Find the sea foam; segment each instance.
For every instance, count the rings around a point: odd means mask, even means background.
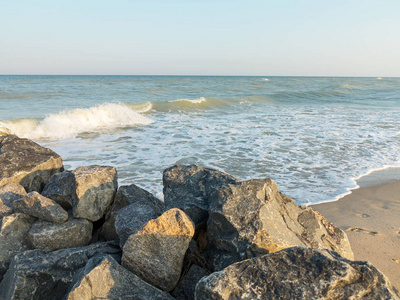
[[[61,112],[57,114],[52,114],[41,120],[33,119],[25,119],[6,121],[0,123],[0,133],[7,134],[14,134],[18,136],[34,139],[44,139],[48,138],[55,139],[62,139],[72,137],[83,132],[134,126],[137,125],[147,125],[152,123],[152,120],[136,112],[123,104],[111,103],[107,103],[101,105],[85,109],[74,109],[69,111]],[[147,110],[143,108],[138,111],[144,111]]]

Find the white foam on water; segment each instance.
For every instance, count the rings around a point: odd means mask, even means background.
[[[267,78],[262,78],[261,80],[265,81],[269,81],[269,79]]]
[[[77,134],[90,131],[105,130],[121,127],[140,125],[147,125],[153,122],[150,118],[145,117],[129,108],[125,104],[107,103],[86,109],[75,109],[68,111],[50,115],[42,120],[27,119],[1,122],[0,126],[5,128],[6,133],[11,133],[21,137],[33,139],[63,139],[76,136]]]
[[[200,98],[192,99],[180,99],[168,101],[169,102],[186,102],[194,104],[199,104],[205,102],[206,102],[206,98],[204,97],[198,97]]]

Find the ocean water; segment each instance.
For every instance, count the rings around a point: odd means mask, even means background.
[[[62,156],[67,169],[94,164],[116,166],[120,185],[134,183],[162,198],[162,170],[174,164],[196,164],[220,170],[242,179],[271,177],[279,186],[281,191],[295,200],[298,205],[334,200],[356,187],[355,179],[374,170],[400,166],[400,78],[335,78],[303,77],[231,77],[173,76],[0,76],[0,134],[10,133],[29,138],[44,146],[52,149]]]

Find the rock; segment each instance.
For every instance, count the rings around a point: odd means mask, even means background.
[[[209,275],[209,272],[202,268],[196,265],[192,265],[189,270],[188,273],[183,276],[180,280],[178,284],[171,294],[177,299],[195,300],[195,289],[197,284],[200,280],[202,278]]]
[[[113,201],[117,188],[117,173],[115,167],[93,166],[86,167],[82,167],[78,168],[72,172],[75,177],[76,185],[76,198],[73,204],[73,213],[75,218],[85,218],[93,222],[98,220],[103,217],[107,209]]]
[[[240,180],[227,174],[211,169],[201,167],[194,165],[185,166],[183,165],[176,165],[165,170],[163,174],[164,196],[165,209],[167,210],[175,207],[184,211],[192,220],[196,225],[196,226],[207,220],[209,207],[210,196],[224,185],[238,183]]]
[[[9,264],[14,256],[18,253],[28,250],[32,248],[28,238],[28,233],[30,229],[32,224],[36,219],[30,216],[23,214],[18,213],[3,217],[0,221],[0,282],[2,277],[8,268]]]
[[[72,248],[86,246],[91,239],[92,235],[93,224],[89,221],[85,219],[76,219],[70,218],[68,221],[62,224],[55,224],[44,221],[38,221],[33,224],[29,232],[29,238],[35,249],[40,249],[47,252],[53,251],[61,249]]]
[[[270,254],[236,263],[221,271],[202,278],[197,285],[195,294],[197,300],[230,299],[354,299],[399,299],[398,295],[384,275],[368,262],[356,261],[350,261],[341,257],[333,251],[294,247]]]
[[[23,197],[26,193],[25,189],[20,185],[15,183],[11,183],[0,187],[0,218],[12,214],[14,211],[13,206],[13,202],[18,199],[23,198]]]
[[[106,220],[100,232],[100,236],[106,240],[119,240],[119,237],[115,228],[115,216],[118,211],[123,208],[129,205],[136,203],[140,203],[151,206],[158,216],[162,214],[164,210],[164,203],[159,199],[155,197],[150,193],[133,184],[127,186],[123,186],[119,187],[113,204],[111,210],[108,211],[106,215]]]
[[[76,199],[76,188],[75,177],[71,171],[65,171],[60,173],[55,174],[51,177],[46,185],[43,190],[42,195],[53,200],[63,207],[64,209],[68,210],[72,208],[72,205]]]
[[[119,238],[121,248],[122,248],[131,234],[137,233],[148,221],[152,219],[156,219],[158,216],[151,206],[147,204],[139,203],[135,203],[121,209],[116,213],[115,222],[115,228]]]
[[[172,290],[178,282],[181,273],[184,257],[190,241],[194,234],[194,226],[191,220],[180,209],[171,209],[166,212],[156,219],[150,221],[138,232],[130,236],[123,249],[122,265],[131,271],[147,282],[159,288],[168,292]]]
[[[293,200],[278,192],[278,186],[270,179],[255,179],[223,186],[211,196],[207,231],[209,243],[211,262],[215,270],[220,270],[233,263],[249,258],[271,253],[294,246],[300,246],[314,248],[326,248],[337,252],[348,259],[353,259],[353,253],[345,233],[328,222],[318,213],[307,207],[299,207],[294,204]]]
[[[87,264],[77,279],[66,299],[67,300],[82,300],[105,299],[141,299],[145,300],[152,299],[174,299],[169,294],[157,289],[144,281],[118,264],[111,256],[107,255],[100,260],[96,257],[91,259]]]
[[[52,200],[41,195],[35,191],[27,194],[21,199],[15,200],[13,204],[15,212],[25,213],[26,214],[47,221],[60,224],[65,222],[68,218],[68,213],[58,204]]]
[[[0,136],[0,187],[8,183],[14,183],[22,185],[27,192],[36,191],[41,192],[43,188],[51,176],[56,173],[61,172],[63,168],[62,160],[60,156],[51,150],[43,147],[30,140],[18,137],[14,135],[8,135],[4,136]]]
[[[106,254],[117,255],[121,252],[117,245],[111,242],[104,243],[92,244],[86,247],[60,250],[48,253],[38,250],[25,251],[16,255],[12,261],[8,270],[0,284],[0,299],[14,300],[21,299],[62,299],[68,292],[77,271],[85,266],[90,259],[95,256],[105,256]]]

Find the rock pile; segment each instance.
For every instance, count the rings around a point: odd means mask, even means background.
[[[271,179],[258,179],[243,181],[218,171],[196,166],[174,166],[164,171],[164,202],[135,185],[117,187],[117,169],[106,166],[88,166],[65,172],[60,157],[55,153],[28,140],[9,135],[0,138],[0,299],[268,299],[371,299],[378,295],[385,299],[398,299],[399,295],[381,273],[367,262],[352,262],[353,256],[346,234],[310,208],[296,206],[292,200],[279,192],[276,184]]]

